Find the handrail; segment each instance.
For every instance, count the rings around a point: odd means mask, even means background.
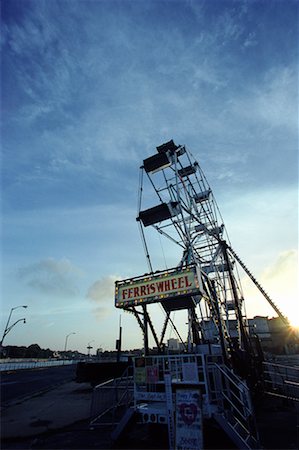
[[[229,374],[220,366],[216,363],[215,362],[215,366],[228,378],[229,378],[232,383],[238,388],[239,388],[240,384],[249,392],[249,388],[248,387],[242,380],[237,378],[238,380],[238,385],[232,377],[231,378],[232,373],[229,373]],[[236,375],[234,374],[233,374],[234,376]]]
[[[271,395],[275,395],[284,398],[291,399],[295,401],[299,401],[299,385],[298,381],[299,377],[299,367],[289,366],[274,363],[270,362],[264,362],[264,375],[265,393]]]
[[[245,419],[245,416],[244,415],[231,400],[223,391],[222,393],[223,397],[231,404],[235,411],[237,411],[238,414]]]
[[[273,375],[277,378],[275,379],[280,378],[283,382],[287,381],[286,379],[286,375],[273,370],[274,371],[267,370],[269,371],[265,371],[264,373],[271,376],[272,375]],[[287,374],[287,376],[291,382],[292,380],[293,382],[292,377],[295,381],[299,378],[295,376],[297,375],[293,375]],[[273,381],[272,379],[271,381]]]
[[[105,385],[114,381],[113,377],[112,379],[106,380],[106,381],[99,384],[94,387],[94,389],[98,389],[97,388],[105,386]]]
[[[244,399],[242,397],[240,398],[230,389],[228,389],[228,396],[224,391],[224,390],[219,393],[225,400],[229,402],[234,411],[239,414],[242,418],[247,424],[248,417],[253,415],[252,410],[251,412],[250,406],[248,406],[244,403]],[[242,394],[242,387],[249,393],[249,388],[242,380],[238,380],[238,385],[234,380],[231,373],[229,373],[217,364],[215,362],[215,365],[218,369],[226,378],[230,382],[235,386],[240,394]],[[241,405],[241,410],[239,409]],[[238,401],[238,406],[237,404]]]
[[[293,366],[283,365],[278,363],[266,361],[263,361],[262,364],[268,366],[268,365],[278,367],[292,370],[299,371],[299,367],[297,366]]]

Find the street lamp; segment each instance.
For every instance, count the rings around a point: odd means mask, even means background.
[[[64,350],[66,353],[67,346],[67,342],[70,335],[77,334],[74,332],[72,332],[68,334],[65,339],[65,345]]]
[[[90,356],[90,350],[93,348],[90,344],[95,341],[93,340],[89,342],[87,347],[88,351],[88,356]]]
[[[3,342],[6,336],[11,330],[18,322],[23,321],[23,323],[26,323],[26,319],[24,318],[22,318],[18,320],[11,325],[9,325],[12,314],[14,310],[20,308],[25,308],[25,309],[29,306],[25,305],[19,305],[19,306],[11,308],[9,316],[4,330],[2,338],[0,342],[0,355],[2,352]]]

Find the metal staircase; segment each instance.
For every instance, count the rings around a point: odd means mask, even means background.
[[[220,426],[235,444],[239,449],[255,449],[259,448],[258,442],[251,434],[236,418],[227,414],[223,412],[224,413],[215,413],[214,416],[215,419]]]
[[[222,377],[223,388],[220,393],[217,399],[218,408],[217,412],[213,413],[213,417],[239,449],[255,449],[260,448],[259,440],[249,390],[246,384],[226,366],[220,366],[215,364]]]

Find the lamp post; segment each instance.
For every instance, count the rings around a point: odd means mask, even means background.
[[[70,335],[77,334],[74,332],[72,332],[68,334],[65,339],[65,343],[64,352],[66,352],[68,339]]]
[[[90,344],[95,341],[93,340],[89,342],[87,347],[88,351],[88,357],[90,357],[90,350],[93,348]]]
[[[24,318],[19,319],[11,325],[9,325],[12,314],[14,310],[20,308],[25,308],[25,309],[29,306],[25,305],[21,305],[11,308],[8,318],[3,334],[2,338],[0,342],[0,355],[2,354],[3,342],[6,336],[11,330],[18,322],[23,321],[23,323],[26,323],[26,319]]]

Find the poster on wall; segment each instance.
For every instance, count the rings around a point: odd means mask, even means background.
[[[159,370],[158,366],[154,365],[152,366],[148,366],[146,369],[146,377],[147,383],[152,384],[154,384],[158,382],[159,380]]]
[[[178,450],[199,450],[203,448],[203,433],[202,420],[201,397],[200,389],[182,389],[176,391],[176,415],[175,438],[176,443],[175,448]]]

